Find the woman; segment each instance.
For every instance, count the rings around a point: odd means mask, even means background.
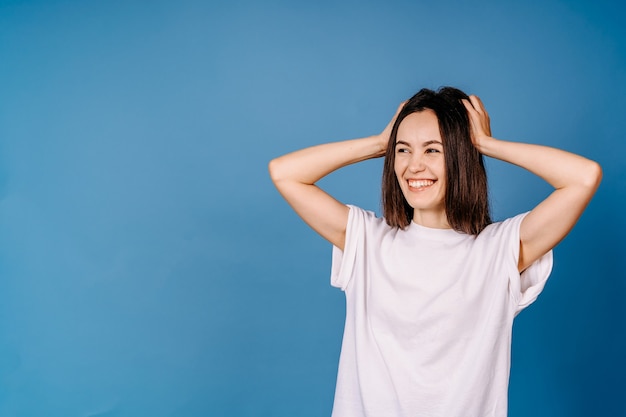
[[[280,193],[308,225],[334,245],[331,283],[346,292],[346,320],[333,411],[333,417],[377,416],[436,417],[506,417],[512,325],[515,316],[538,297],[552,269],[552,249],[572,229],[600,183],[601,169],[597,163],[570,153],[549,147],[504,141],[491,137],[489,117],[480,100],[448,86],[435,92],[425,88],[400,106],[393,119],[380,135],[310,147],[270,161],[270,174]],[[556,189],[530,212],[493,224],[489,215],[486,177],[482,155],[506,161],[531,171]],[[383,156],[383,219],[354,206],[344,205],[315,185],[319,179],[348,164]]]

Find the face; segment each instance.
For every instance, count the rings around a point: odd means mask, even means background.
[[[446,178],[442,139],[439,129],[438,120],[434,111],[427,109],[420,112],[413,113],[404,118],[398,128],[395,147],[395,155],[394,170],[404,196],[408,203],[414,210],[413,220],[426,226],[441,227],[448,223],[445,220],[445,200]]]

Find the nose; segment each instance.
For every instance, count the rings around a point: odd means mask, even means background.
[[[409,171],[412,173],[416,173],[424,170],[425,166],[424,165],[423,156],[418,153],[414,153],[411,158],[411,159],[409,163]]]

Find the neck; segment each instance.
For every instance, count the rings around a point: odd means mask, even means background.
[[[444,211],[439,210],[435,211],[427,210],[414,210],[413,218],[413,222],[425,227],[440,229],[450,229],[451,227],[447,220],[447,217]]]

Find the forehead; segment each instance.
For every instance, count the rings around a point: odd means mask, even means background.
[[[437,141],[442,142],[441,132],[440,134],[438,119],[434,111],[429,109],[422,110],[424,111],[412,113],[405,117],[401,122],[398,128],[396,141],[402,141],[410,143],[422,143],[426,141]]]

